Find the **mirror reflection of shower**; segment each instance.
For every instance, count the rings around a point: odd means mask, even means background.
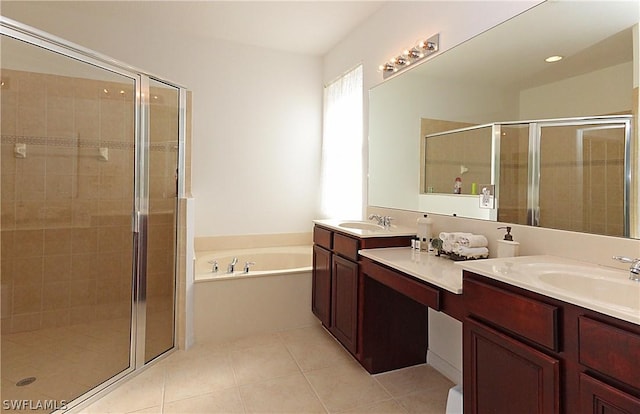
[[[462,195],[473,195],[473,183],[490,183],[496,184],[497,221],[621,237],[639,237],[632,230],[632,222],[638,213],[630,203],[631,181],[631,116],[610,116],[604,117],[556,119],[550,120],[509,122],[469,126],[427,135],[424,141],[422,197],[429,198],[434,194],[451,194],[452,182],[462,176]],[[462,163],[468,171],[463,176],[459,168]],[[444,125],[446,121],[436,120],[436,125]],[[422,120],[428,124],[434,120]]]

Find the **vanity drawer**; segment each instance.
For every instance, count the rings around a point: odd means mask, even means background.
[[[435,310],[440,310],[440,293],[438,289],[430,287],[425,284],[416,281],[400,273],[374,263],[365,257],[362,263],[363,273],[368,277],[375,280],[400,293],[410,298],[419,303]]]
[[[640,334],[621,329],[580,315],[579,320],[579,362],[584,365],[623,382],[640,389]]]
[[[358,260],[359,240],[354,238],[349,237],[338,233],[333,233],[333,251],[338,254],[346,258],[356,261]]]
[[[316,226],[314,228],[313,239],[314,243],[327,249],[330,250],[332,249],[332,231]]]
[[[558,308],[554,306],[532,299],[478,281],[465,278],[463,282],[463,289],[466,305],[469,313],[503,328],[552,350],[558,351]]]

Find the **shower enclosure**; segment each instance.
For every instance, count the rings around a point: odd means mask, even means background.
[[[37,409],[47,412],[76,406],[91,396],[175,347],[175,333],[178,196],[183,190],[185,109],[186,89],[2,17],[0,102],[1,106],[1,221],[0,219],[2,412]]]
[[[495,185],[497,217],[489,215],[477,217],[509,223],[524,224],[549,228],[622,237],[636,237],[631,222],[637,219],[637,213],[630,203],[632,187],[631,164],[631,115],[612,115],[592,117],[504,122],[470,126],[428,134],[424,139],[423,196],[451,193],[454,177],[463,177],[462,194],[469,197],[476,211],[482,211],[476,200],[478,193],[472,190],[472,183]],[[452,202],[449,198],[447,208],[451,209]]]

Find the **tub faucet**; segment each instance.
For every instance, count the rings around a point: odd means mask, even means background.
[[[630,272],[629,279],[640,282],[640,258],[636,258],[634,259],[629,257],[621,256],[613,256],[613,259],[620,261],[624,263],[630,263],[631,265],[629,270]]]
[[[215,260],[207,262],[210,264],[212,264],[212,270],[210,270],[214,273],[217,273],[219,269],[219,266],[217,261]]]
[[[235,257],[231,260],[233,261],[228,265],[227,272],[229,274],[234,272],[235,266],[238,262],[238,259],[239,258]]]
[[[244,266],[244,274],[248,274],[249,272],[250,266],[255,265],[255,262],[246,262]]]

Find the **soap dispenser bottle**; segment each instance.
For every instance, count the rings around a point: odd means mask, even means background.
[[[497,241],[497,258],[508,257],[513,257],[518,256],[519,252],[519,242],[513,241],[513,237],[510,232],[512,231],[510,225],[505,227],[500,227],[497,229],[506,229],[506,233],[503,239]]]
[[[417,236],[420,241],[420,250],[429,250],[430,242],[432,238],[432,233],[433,221],[426,213],[423,216],[417,219]]]

